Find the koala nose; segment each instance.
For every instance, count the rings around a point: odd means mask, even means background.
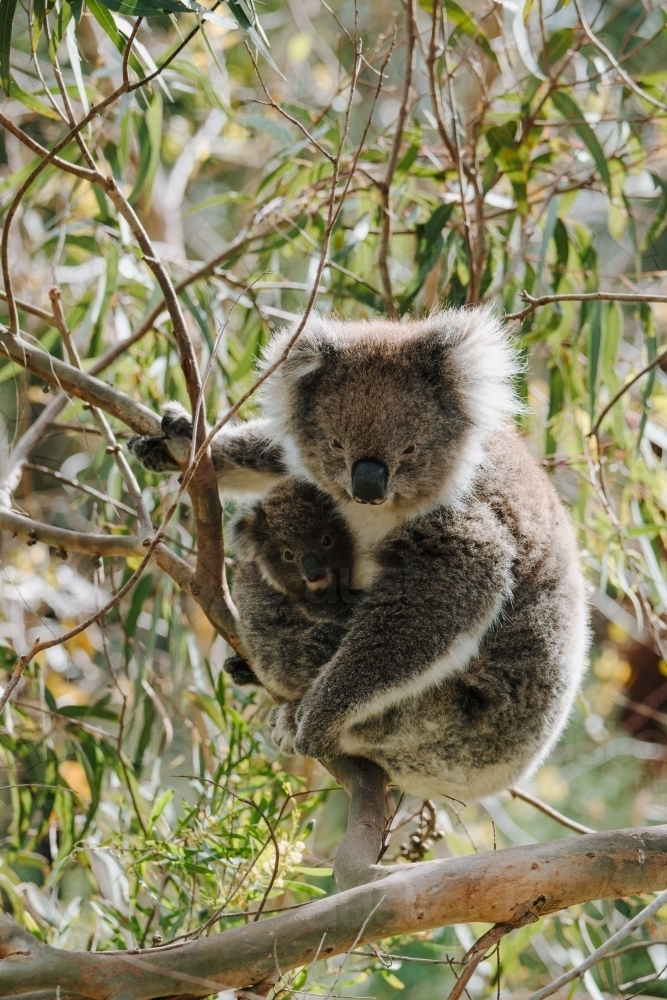
[[[325,578],[327,574],[327,569],[316,555],[308,554],[303,557],[302,564],[305,575],[308,582],[313,583],[317,582]]]
[[[368,504],[381,504],[385,501],[388,476],[388,471],[385,465],[377,461],[369,459],[363,459],[356,462],[352,470],[352,495],[356,502]]]

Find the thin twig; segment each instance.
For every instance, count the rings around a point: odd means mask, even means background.
[[[628,87],[638,96],[660,110],[667,112],[667,105],[659,101],[643,91],[621,66],[613,55],[594,33],[588,23],[581,6],[579,0],[574,0],[575,6],[584,31],[587,36],[592,43],[609,61]]]
[[[446,1000],[459,1000],[479,965],[484,959],[491,948],[497,945],[501,938],[512,930],[517,925],[507,924],[497,924],[478,939],[463,958],[464,969]]]
[[[548,304],[564,301],[615,301],[633,303],[667,303],[667,295],[644,293],[606,292],[600,291],[585,293],[567,293],[547,295],[535,297],[524,291],[519,294],[521,299],[529,304],[526,309],[516,313],[506,315],[505,320],[520,322],[539,307]]]
[[[396,318],[396,310],[388,261],[392,227],[391,216],[391,189],[398,162],[408,111],[412,81],[413,63],[416,33],[414,0],[404,0],[407,40],[404,85],[391,152],[383,180],[378,185],[381,197],[381,233],[378,258],[378,263],[381,279],[385,313],[390,318]]]
[[[529,804],[562,825],[580,834],[587,834],[596,832],[596,831],[577,822],[564,815],[538,798],[524,791],[510,786],[509,791],[513,798],[518,798]]]
[[[143,17],[138,17],[136,20],[126,45],[125,51],[123,55],[122,70],[122,77],[124,86],[129,87],[130,83],[129,76],[129,62],[133,45],[143,20]]]

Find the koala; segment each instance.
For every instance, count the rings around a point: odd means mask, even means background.
[[[524,445],[513,423],[519,408],[513,386],[519,363],[505,329],[489,309],[446,310],[404,325],[381,319],[359,323],[312,315],[286,359],[261,385],[262,418],[217,436],[212,449],[222,488],[255,490],[261,479],[291,473],[307,479],[332,497],[350,529],[355,549],[351,586],[364,592],[339,647],[314,678],[298,703],[277,708],[274,735],[282,749],[327,760],[342,754],[361,755],[379,763],[398,786],[424,798],[445,795],[468,800],[494,793],[535,769],[553,746],[566,723],[584,669],[588,638],[584,585],[570,522],[549,478]],[[263,364],[268,367],[282,356],[292,332],[286,329],[271,340]],[[169,420],[162,440],[149,447],[172,454]]]
[[[290,476],[285,478],[230,525],[232,546],[240,561],[234,573],[232,596],[239,612],[239,637],[252,665],[252,669],[241,657],[231,657],[225,667],[235,681],[242,683],[262,683],[277,701],[297,702],[306,692],[320,668],[333,656],[348,628],[355,596],[349,590],[349,575],[354,556],[352,536],[333,499],[309,481]]]

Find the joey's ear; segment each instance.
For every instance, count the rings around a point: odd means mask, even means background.
[[[256,558],[259,553],[259,547],[255,529],[257,516],[256,512],[248,512],[236,516],[230,525],[230,541],[234,552],[240,561],[249,562]]]

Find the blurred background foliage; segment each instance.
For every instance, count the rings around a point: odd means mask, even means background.
[[[132,81],[151,71],[198,25],[199,29],[153,84],[123,96],[83,131],[97,162],[118,179],[176,280],[203,371],[215,354],[205,392],[211,419],[252,385],[254,363],[272,332],[304,307],[315,279],[333,170],[349,105],[351,126],[340,151],[339,206],[316,308],[344,316],[417,315],[443,304],[489,301],[508,315],[524,358],[522,427],[572,510],[590,583],[593,635],[591,666],[567,734],[527,790],[580,823],[598,830],[667,822],[667,526],[667,363],[659,363],[619,397],[592,438],[589,432],[617,392],[667,347],[667,305],[648,298],[667,294],[667,9],[651,0],[453,2],[355,4],[350,0],[272,0],[258,8],[262,27],[245,34],[255,14],[240,1],[220,7],[221,21],[146,3],[128,66]],[[233,687],[221,669],[228,651],[191,600],[154,566],[103,621],[33,660],[0,726],[0,893],[4,907],[32,933],[62,948],[133,948],[211,932],[333,891],[329,863],[345,822],[345,797],[314,762],[280,759],[267,738],[267,697]],[[157,286],[126,225],[98,189],[51,164],[28,190],[6,239],[23,335],[62,358],[60,335],[48,317],[50,288],[57,286],[85,368],[111,347],[125,345],[104,378],[155,410],[167,399],[187,399],[167,312],[138,340],[132,336],[159,299]],[[119,86],[134,5],[34,1],[16,6],[10,56],[4,17],[4,115],[47,148],[65,133],[57,73],[78,117]],[[0,545],[0,651],[5,671],[35,638],[62,634],[108,600],[140,562],[68,554],[3,533]],[[134,529],[135,517],[118,470],[84,407],[73,399],[32,454],[13,502],[14,509],[57,526],[119,535]],[[276,986],[276,995],[447,996],[462,954],[484,928],[459,926],[393,942],[289,975]],[[502,795],[477,804],[441,802],[434,817],[417,802],[398,800],[387,857],[439,857],[576,835],[525,802]],[[470,982],[469,995],[522,997],[570,967],[623,924],[640,900],[590,903],[514,932]],[[660,912],[614,957],[599,964],[567,996],[667,996],[667,913]],[[49,402],[48,388],[7,361],[0,363],[1,460]],[[0,131],[0,201],[4,213],[36,160],[15,133]],[[175,493],[175,480],[135,470],[156,524]],[[169,544],[186,560],[196,545],[187,497],[169,527]],[[636,301],[556,301],[526,312],[523,290],[536,297],[600,291],[636,296]],[[197,269],[215,258],[210,273],[195,281]],[[355,51],[363,52],[353,92]],[[62,155],[81,161],[73,143]]]

